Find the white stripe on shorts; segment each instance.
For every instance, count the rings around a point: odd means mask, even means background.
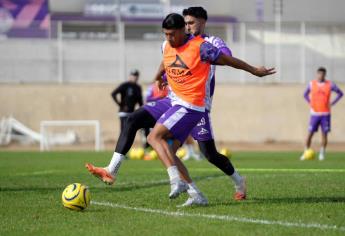
[[[179,109],[171,116],[166,120],[165,120],[163,124],[166,128],[170,130],[174,125],[178,122],[186,115],[188,111],[183,107],[182,107]]]
[[[211,136],[214,140],[213,126],[212,125],[211,119],[210,112],[207,112],[207,114],[209,122],[210,132],[211,132]]]

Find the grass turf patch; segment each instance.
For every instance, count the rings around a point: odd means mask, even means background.
[[[26,152],[0,152],[0,235],[75,235],[79,234],[92,235],[177,235],[202,235],[206,234],[221,235],[263,235],[292,234],[319,235],[327,233],[329,235],[343,235],[345,231],[340,228],[345,226],[345,153],[328,153],[326,161],[298,161],[298,153],[239,152],[234,154],[233,163],[247,179],[248,187],[248,200],[244,202],[236,202],[232,200],[233,186],[229,178],[206,161],[189,161],[185,163],[200,189],[206,194],[211,204],[207,207],[196,207],[181,209],[175,207],[187,199],[186,194],[173,201],[168,199],[169,186],[166,181],[168,176],[159,161],[124,161],[115,186],[107,186],[89,174],[83,166],[86,161],[102,166],[106,165],[111,157],[111,153],[73,152],[56,152],[48,153]],[[74,212],[63,208],[61,202],[61,194],[64,187],[73,182],[80,182],[89,186],[92,200],[106,205],[94,204],[83,212]],[[337,228],[321,228],[322,225],[339,227]],[[203,217],[199,215],[213,215],[217,217]],[[230,219],[217,219],[223,215]],[[294,223],[291,226],[277,223]],[[317,226],[307,228],[313,223]],[[170,215],[177,212],[181,215]]]

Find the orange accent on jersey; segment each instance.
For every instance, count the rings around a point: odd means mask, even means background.
[[[316,80],[312,80],[311,82],[310,103],[311,107],[314,112],[326,112],[324,113],[330,112],[330,106],[331,86],[331,82],[329,81],[325,81],[324,83],[320,83]]]
[[[200,37],[195,37],[179,48],[172,48],[168,42],[166,45],[163,52],[164,60],[164,65],[169,85],[172,91],[182,100],[192,105],[201,107],[205,106],[204,98],[205,98],[206,83],[210,69],[210,64],[202,62],[200,56],[200,45],[205,41]]]
[[[153,84],[152,85],[152,97],[156,99],[163,98],[167,96],[168,94],[168,89],[169,88],[165,87],[161,90],[159,88],[157,84],[155,83]]]

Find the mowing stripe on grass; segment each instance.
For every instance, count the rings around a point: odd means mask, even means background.
[[[17,173],[12,176],[28,176],[43,175],[55,173],[60,173],[63,171],[59,170],[44,170],[40,171],[28,172],[21,173]]]
[[[280,172],[301,173],[345,173],[345,169],[306,169],[284,168],[285,169],[277,168],[279,169],[271,168],[237,168],[238,171],[257,173],[264,172],[278,173]],[[48,174],[61,173],[65,171],[59,170],[43,170],[41,171],[28,172],[20,173],[16,173],[10,176],[29,176],[44,175]],[[214,172],[218,173],[218,170],[213,168],[188,168],[192,171],[207,172]],[[157,171],[161,172],[163,170],[160,168],[153,168],[151,169],[145,169],[145,171]]]
[[[269,220],[240,217],[228,215],[205,214],[189,213],[181,211],[168,211],[157,209],[146,208],[138,207],[134,207],[107,202],[102,202],[92,201],[91,204],[102,206],[108,206],[106,207],[116,208],[148,213],[158,214],[167,216],[184,217],[196,217],[215,220],[240,222],[243,223],[249,223],[265,225],[276,225],[285,227],[308,228],[326,230],[330,230],[345,231],[345,226],[328,225],[324,224],[314,223],[290,222],[284,221],[274,221]]]

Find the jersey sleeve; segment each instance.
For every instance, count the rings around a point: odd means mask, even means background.
[[[224,55],[228,56],[232,56],[232,52],[228,46],[226,44],[223,39],[219,38],[221,37],[212,36],[210,39],[210,43],[214,46],[218,48]]]
[[[151,85],[153,84],[149,85],[145,93],[145,99],[146,103],[152,101],[153,97],[153,85]]]
[[[221,52],[218,48],[214,46],[210,43],[205,41],[200,46],[200,53],[201,61],[211,63],[209,64],[214,64],[220,56]]]

